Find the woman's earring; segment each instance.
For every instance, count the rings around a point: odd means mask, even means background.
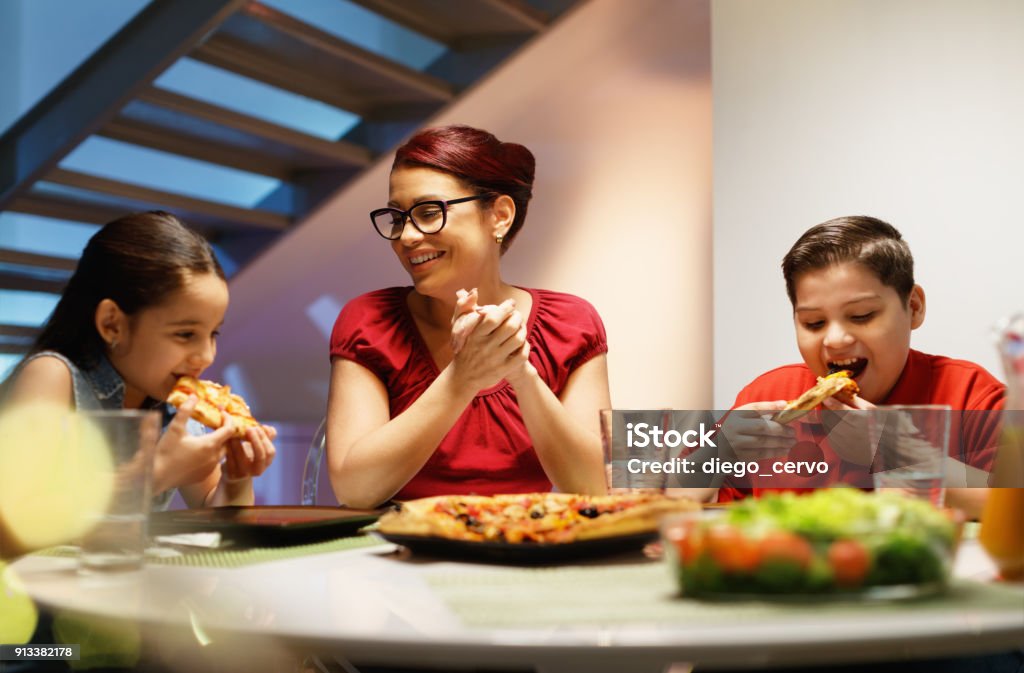
[[[115,339],[113,339],[109,344],[109,348],[111,352],[115,351],[120,343]]]
[[[499,234],[495,236],[495,239],[496,243],[500,245],[503,241],[505,237],[501,234]]]

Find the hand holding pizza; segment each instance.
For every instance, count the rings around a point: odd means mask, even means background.
[[[785,400],[750,403],[732,410],[722,424],[721,433],[725,438],[727,447],[731,448],[735,457],[745,461],[785,455],[796,442],[796,433],[791,427],[778,423],[771,419],[772,412],[782,411],[786,404]]]
[[[830,445],[841,458],[859,465],[870,465],[873,459],[874,447],[869,439],[868,426],[868,412],[877,407],[873,404],[854,394],[850,396],[836,396],[825,399],[822,403],[823,409],[819,416],[827,430]]]
[[[222,427],[208,434],[197,436],[190,434],[187,429],[187,423],[199,399],[191,396],[180,404],[178,412],[158,441],[154,464],[154,492],[159,493],[172,488],[199,482],[209,476],[225,457],[228,442],[235,433],[235,428],[230,421]]]
[[[260,476],[272,463],[276,455],[276,450],[273,441],[277,433],[273,427],[259,425],[247,428],[245,439],[233,438],[229,440],[224,462],[222,466],[223,478],[233,481]]]
[[[275,428],[262,425],[256,421],[244,400],[227,386],[183,375],[178,381],[167,402],[179,407],[179,416],[186,419],[190,417],[215,430],[205,437],[225,435],[226,439],[220,441],[223,479],[234,482],[258,476],[268,468],[277,453],[272,441],[277,435]],[[201,479],[213,472],[211,467],[202,475]]]

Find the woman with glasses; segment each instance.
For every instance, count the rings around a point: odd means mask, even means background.
[[[459,125],[422,131],[397,150],[390,177],[388,205],[369,214],[376,230],[390,245],[413,286],[385,288],[353,299],[340,312],[331,339],[332,368],[326,441],[331,482],[339,501],[351,507],[372,507],[387,501],[456,493],[484,494],[545,491],[600,493],[606,489],[597,410],[609,406],[605,332],[599,316],[588,302],[568,294],[514,286],[502,280],[500,260],[522,227],[532,193],[534,157],[524,146],[501,142],[488,132]]]

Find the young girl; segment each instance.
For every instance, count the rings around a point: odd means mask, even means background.
[[[198,376],[215,360],[217,336],[229,301],[225,276],[208,243],[170,214],[157,211],[126,216],[104,226],[89,241],[63,295],[29,353],[0,391],[5,406],[30,401],[52,402],[82,410],[155,408],[165,412],[165,430],[157,444],[154,468],[155,507],[166,507],[176,487],[190,507],[254,504],[252,478],[263,473],[275,457],[274,430],[266,426],[249,429],[244,440],[233,438],[230,423],[212,433],[194,434],[187,426],[196,401],[193,396],[172,418],[164,402],[180,375]]]

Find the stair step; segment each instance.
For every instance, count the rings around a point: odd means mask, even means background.
[[[70,258],[41,254],[6,248],[0,248],[0,266],[14,266],[35,267],[61,273],[65,276],[69,276],[76,268],[77,260]]]
[[[42,192],[38,187],[33,186],[32,190],[16,197],[6,206],[9,211],[66,221],[96,224],[104,224],[126,214],[129,210],[121,206],[102,203]]]
[[[0,288],[7,290],[13,290],[54,294],[61,294],[68,278],[55,278],[22,271],[13,271],[0,266]]]
[[[99,131],[99,135],[234,168],[285,180],[300,172],[335,169],[366,168],[374,158],[370,150],[345,141],[332,142],[225,108],[162,89],[154,86],[146,89],[113,120]]]
[[[76,259],[47,255],[11,249],[0,249],[0,288],[8,290],[16,290],[57,294],[61,292],[78,264]],[[5,335],[0,331],[0,340]]]
[[[195,198],[64,169],[55,169],[44,178],[44,182],[72,189],[54,192],[46,189],[45,184],[35,186],[28,196],[15,200],[10,209],[33,214],[101,224],[129,212],[147,209],[163,209],[179,215],[189,224],[211,227],[217,230],[262,229],[283,231],[290,226],[290,216],[264,210],[242,208],[208,200]]]
[[[34,327],[21,325],[5,324],[0,324],[0,354],[21,354],[26,353],[35,339],[42,330],[38,327]]]
[[[0,172],[0,208],[6,208],[9,202],[27,191],[29,185],[40,179],[68,153],[128,100],[136,90],[164,70],[167,65],[186,53],[193,44],[235,11],[246,0],[210,0],[206,2],[180,2],[176,0],[153,0],[119,32],[93,54],[0,137],[0,165],[6,168]]]
[[[0,209],[71,222],[102,224],[132,211],[166,209],[218,243],[219,250],[242,265],[384,152],[574,4],[573,0],[348,0],[343,9],[301,10],[282,0],[212,0],[184,3],[179,0],[151,0],[144,10],[10,130],[0,141],[0,164],[15,167],[0,177]],[[46,294],[11,295],[18,300],[51,302],[63,289],[77,262],[73,258],[0,248],[0,288]],[[25,353],[39,329],[0,323],[0,353]],[[209,73],[207,88],[194,90],[171,77],[155,86],[154,79],[186,66]],[[169,189],[169,180],[177,175],[192,179]],[[4,319],[12,324],[20,320],[16,311]],[[39,229],[39,237],[62,240]],[[187,82],[205,80],[186,74]],[[392,60],[401,51],[404,64]]]
[[[367,51],[306,23],[254,1],[226,21],[218,31],[190,54],[192,58],[312,99],[321,101],[360,115],[365,119],[373,120],[381,115],[394,116],[397,111],[409,105],[411,115],[437,109],[455,98],[454,87],[441,79],[406,67]]]
[[[448,0],[417,0],[413,3],[406,0],[351,0],[351,1],[412,30],[454,48],[458,48],[466,42],[476,43],[486,37],[536,34],[548,26],[549,17],[544,13],[518,0],[479,0],[461,3]]]

